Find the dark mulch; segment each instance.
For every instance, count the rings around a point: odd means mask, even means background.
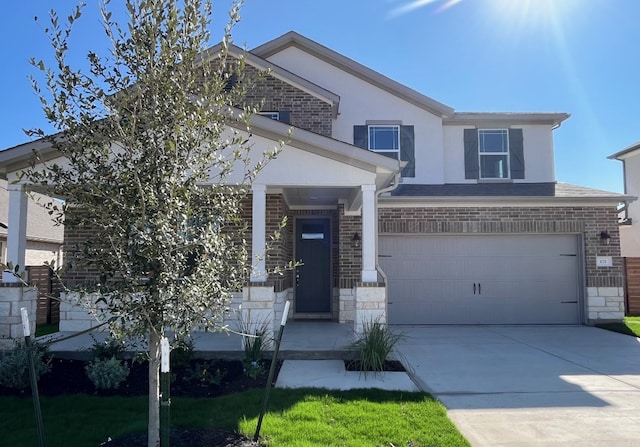
[[[243,391],[253,388],[265,388],[267,376],[265,373],[256,379],[248,377],[244,372],[241,360],[193,360],[181,368],[175,368],[173,372],[174,379],[171,385],[171,397],[214,397]],[[117,390],[97,390],[87,377],[85,371],[86,361],[53,358],[51,362],[51,371],[40,377],[38,388],[40,396],[54,396],[74,394],[85,394],[101,396],[141,396],[148,395],[148,363],[140,361],[130,361],[130,374],[125,383]],[[243,434],[212,428],[195,428],[191,429],[175,429],[171,431],[171,446],[176,447],[256,447],[263,445],[254,442]],[[147,433],[136,433],[102,444],[106,447],[147,447]],[[30,389],[16,390],[0,386],[0,396],[30,396]],[[222,378],[218,384],[212,383],[208,378],[213,376]],[[270,365],[270,361],[264,361],[266,372]],[[281,365],[279,361],[274,378],[274,382]]]
[[[263,447],[263,444],[254,441],[242,434],[209,428],[204,429],[172,429],[170,435],[170,443],[172,447]],[[138,433],[103,444],[103,447],[147,447],[147,433]]]
[[[386,360],[383,367],[385,372],[404,372],[406,371],[404,367],[401,362],[393,360]],[[347,371],[363,371],[363,368],[361,366],[360,361],[356,360],[345,360],[345,367]]]

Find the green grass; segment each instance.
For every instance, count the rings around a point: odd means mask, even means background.
[[[640,317],[636,316],[637,317],[627,317],[620,323],[607,323],[597,324],[596,327],[620,333],[637,337],[640,337]]]
[[[427,394],[394,392],[375,390],[354,390],[342,392],[312,389],[298,390],[273,389],[270,397],[269,410],[263,421],[261,437],[270,447],[291,446],[390,446],[406,446],[411,442],[414,447],[437,446],[469,446],[467,442],[447,418],[445,408]],[[116,438],[133,432],[146,430],[146,398],[101,397],[79,395],[41,399],[47,447],[94,447],[109,437]],[[240,431],[252,436],[256,426],[263,390],[253,390],[245,392],[211,399],[172,398],[171,415],[172,425],[176,427],[213,427]],[[37,445],[37,439],[31,398],[2,397],[0,401],[0,431],[3,445]]]

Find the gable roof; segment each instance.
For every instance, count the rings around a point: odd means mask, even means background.
[[[453,116],[454,109],[420,93],[369,68],[345,56],[291,30],[283,35],[251,50],[250,53],[265,59],[290,47],[295,47],[371,84],[441,117]]]
[[[361,149],[350,144],[299,128],[294,128],[293,134],[289,135],[290,125],[259,115],[252,115],[250,132],[270,139],[274,141],[284,141],[288,145],[347,164],[381,174],[385,178],[383,182],[389,182],[402,166],[402,162],[371,151]],[[47,137],[38,140],[13,147],[0,152],[0,179],[6,179],[9,172],[16,172],[29,166],[36,151],[43,160],[50,160],[59,156],[59,152],[52,148]],[[243,123],[237,123],[231,118],[227,124],[240,130],[247,130]],[[236,114],[242,113],[240,110],[236,110]]]

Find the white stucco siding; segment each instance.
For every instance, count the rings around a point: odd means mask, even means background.
[[[464,144],[463,142],[464,126],[444,126],[443,134],[444,156],[444,179],[445,183],[476,183],[476,180],[466,180],[464,168]]]
[[[518,127],[523,129],[525,165],[525,182],[555,182],[554,160],[552,130],[550,125],[514,125],[510,127]]]
[[[621,250],[622,257],[640,257],[640,201],[636,201],[629,204],[628,215],[632,220],[632,225],[628,226],[626,225],[620,226]],[[635,151],[628,157],[624,159],[625,193],[632,196],[640,197],[640,151]]]
[[[359,186],[363,184],[375,184],[376,180],[375,172],[353,166],[347,163],[335,160],[288,145],[285,145],[275,159],[269,161],[256,177],[255,183],[282,186],[326,186],[330,187],[349,186]],[[250,157],[257,162],[264,150],[270,150],[278,144],[265,137],[254,135],[250,138],[254,154]],[[232,174],[227,177],[227,184],[235,184],[241,181],[245,169],[242,163],[238,162]]]
[[[364,170],[333,160],[289,146],[286,146],[275,160],[271,161],[257,176],[256,182],[260,183],[284,186],[292,185],[303,186],[358,186],[364,184],[375,184],[376,178],[375,173]]]
[[[369,121],[397,121],[404,125],[413,125],[415,134],[415,146],[416,174],[415,178],[403,178],[404,183],[419,183],[442,184],[444,180],[443,163],[443,131],[441,118],[361,79],[296,48],[290,47],[270,57],[270,61],[307,79],[340,96],[339,114],[332,127],[332,137],[353,145],[353,125],[365,125]]]
[[[42,266],[45,262],[49,263],[54,260],[56,266],[63,266],[62,249],[61,244],[54,244],[42,242],[31,242],[27,241],[27,248],[25,254],[25,262],[27,266]]]
[[[495,129],[509,127],[523,129],[525,168],[525,178],[521,180],[513,180],[520,183],[555,182],[554,169],[552,131],[550,125],[522,125],[514,124],[510,126],[481,126]],[[447,125],[444,129],[444,177],[446,183],[473,183],[477,181],[465,179],[464,150],[464,143],[463,136],[465,128],[471,128],[471,126],[461,126]]]

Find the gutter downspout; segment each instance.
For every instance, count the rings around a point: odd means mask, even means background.
[[[375,204],[374,202],[376,220],[375,255],[375,266],[376,270],[383,280],[385,285],[385,318],[388,323],[388,296],[389,298],[388,290],[388,277],[380,267],[379,262],[378,245],[379,245],[378,222],[379,219],[378,214],[378,199],[381,194],[394,191],[400,184],[400,171],[395,176],[393,184],[376,192],[375,197]]]

